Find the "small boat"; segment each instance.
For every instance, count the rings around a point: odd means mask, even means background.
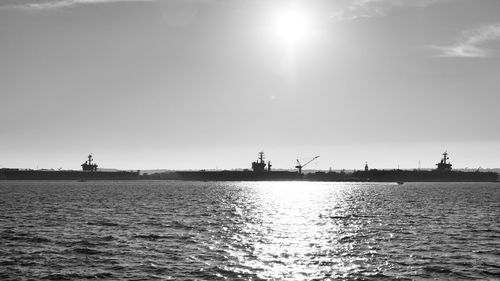
[[[404,182],[400,181],[398,181],[397,184],[400,185],[404,184]]]

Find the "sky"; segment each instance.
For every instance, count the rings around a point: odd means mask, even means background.
[[[0,167],[78,169],[90,152],[101,167],[125,169],[219,169],[248,168],[262,149],[275,168],[294,168],[297,157],[303,161],[319,155],[308,167],[314,169],[362,169],[367,161],[370,168],[401,168],[434,167],[446,149],[455,168],[500,168],[500,0],[310,0],[304,1],[219,0],[0,0]]]

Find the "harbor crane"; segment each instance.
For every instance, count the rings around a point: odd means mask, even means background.
[[[320,157],[318,156],[313,157],[311,160],[310,160],[304,164],[302,165],[299,160],[300,159],[295,160],[297,161],[297,165],[294,167],[298,169],[299,175],[302,175],[302,168],[303,168],[310,163],[316,159]]]

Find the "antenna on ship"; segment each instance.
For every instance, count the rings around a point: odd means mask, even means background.
[[[263,151],[259,152],[258,160],[259,158],[259,163],[263,163],[264,161],[264,152]]]

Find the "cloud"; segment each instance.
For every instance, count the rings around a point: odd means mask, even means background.
[[[346,7],[332,13],[331,16],[333,19],[340,20],[354,20],[362,18],[382,17],[387,15],[390,10],[397,8],[412,7],[423,8],[446,0],[443,0],[372,0],[355,0],[350,2],[350,4]]]
[[[483,46],[486,44],[500,39],[500,23],[494,23],[496,24],[485,25],[476,29],[464,31],[457,43],[449,46],[428,46],[431,48],[439,51],[441,57],[452,57],[475,58],[483,58],[492,56],[492,51]]]
[[[150,2],[154,0],[10,0],[12,1],[7,0],[0,3],[0,8],[9,8],[32,9],[36,9],[40,10],[49,9],[53,9],[67,7],[83,4],[113,3],[120,2]]]
[[[205,3],[218,3],[217,0],[0,0],[0,9],[15,9],[41,11],[56,10],[80,5],[91,4],[98,4],[121,3],[127,2],[144,3],[154,3],[161,13],[164,19],[169,25],[176,26],[183,26],[189,24],[197,14],[199,9],[198,5]],[[229,2],[234,0],[225,0]]]

